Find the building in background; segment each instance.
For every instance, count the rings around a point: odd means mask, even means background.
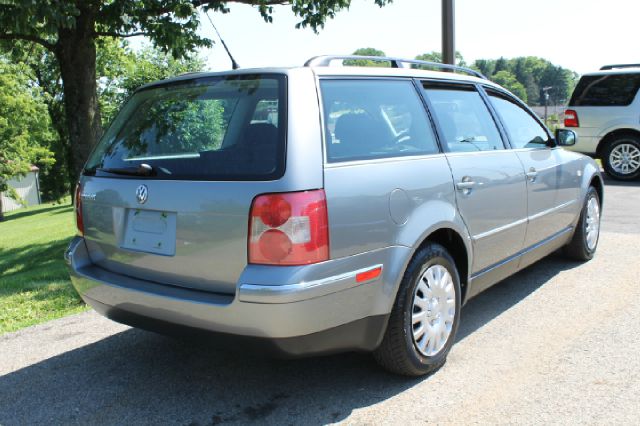
[[[8,181],[9,187],[13,188],[22,200],[28,206],[37,205],[41,203],[39,187],[39,169],[35,166],[31,166],[30,172],[24,177],[14,178]],[[20,202],[9,197],[7,193],[0,193],[2,200],[2,212],[8,212],[22,208],[23,206]]]

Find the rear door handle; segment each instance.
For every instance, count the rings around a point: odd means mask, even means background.
[[[456,188],[459,190],[467,190],[471,189],[475,186],[475,182],[473,181],[464,181],[456,183]]]
[[[474,182],[470,176],[464,176],[461,181],[456,183],[456,186],[457,190],[461,191],[464,195],[469,195],[471,192],[476,183]]]
[[[528,172],[525,174],[527,178],[528,179],[532,182],[534,182],[536,179],[538,174],[535,168],[531,167]]]

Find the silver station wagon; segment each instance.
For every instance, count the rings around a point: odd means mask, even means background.
[[[577,141],[572,130],[560,129],[553,135],[519,99],[471,69],[392,58],[326,56],[310,59],[303,67],[256,69],[186,75],[144,86],[128,101],[90,156],[77,188],[76,205],[78,234],[65,254],[74,286],[84,300],[100,313],[116,321],[156,331],[205,331],[206,338],[249,342],[288,356],[316,355],[350,350],[371,351],[382,366],[396,373],[415,376],[432,372],[442,365],[453,344],[463,304],[479,292],[562,247],[572,259],[590,260],[598,242],[604,183],[593,159],[561,148]],[[341,67],[342,60],[382,60],[384,67]]]

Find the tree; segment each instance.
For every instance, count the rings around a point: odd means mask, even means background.
[[[116,50],[111,45],[109,49],[98,48],[98,56],[99,96],[103,127],[104,129],[110,123],[126,99],[130,97],[136,89],[147,83],[168,78],[190,72],[202,71],[205,65],[204,60],[196,55],[187,56],[177,59],[170,55],[150,46],[145,46],[136,52],[129,49],[125,42],[119,41]]]
[[[491,60],[481,59],[477,59],[472,66],[472,68],[476,69],[486,76],[490,76],[493,75],[495,67],[495,61]]]
[[[433,51],[428,53],[424,53],[416,56],[415,59],[418,60],[433,62],[442,63],[442,53],[437,51]],[[467,65],[462,55],[459,51],[455,51],[455,59],[456,65],[466,67]],[[415,67],[422,69],[427,67],[417,66]]]
[[[47,147],[53,139],[53,135],[50,130],[50,123],[46,105],[39,89],[29,84],[29,68],[23,65],[13,65],[0,58],[0,192],[8,192],[7,181],[12,178],[26,175],[33,163],[47,164],[52,162],[51,153]],[[4,219],[2,212],[2,204],[0,199],[0,220]]]
[[[504,57],[500,57],[497,61],[496,59],[493,69],[493,73],[496,74],[501,71],[509,71],[510,67],[508,62]]]
[[[98,97],[103,129],[108,125],[125,100],[140,86],[151,81],[167,78],[187,72],[200,71],[204,66],[204,61],[196,56],[177,59],[154,48],[147,46],[137,51],[130,49],[126,41],[109,38],[104,38],[97,41],[96,66]],[[56,136],[50,146],[55,160],[54,164],[41,165],[40,170],[41,181],[40,188],[42,199],[46,201],[55,201],[71,193],[74,183],[70,161],[71,156],[64,109],[63,89],[58,64],[53,54],[41,46],[24,42],[18,42],[11,46],[0,46],[0,51],[4,51],[11,62],[27,65],[30,69],[28,76],[31,84],[40,88],[49,113],[51,123]]]
[[[386,67],[390,66],[390,63],[385,61],[359,60],[345,60],[344,63],[345,66],[377,67]],[[352,55],[367,56],[377,56],[382,57],[386,56],[384,52],[380,50],[373,48],[369,47],[367,48],[360,48],[354,51]]]
[[[550,91],[550,102],[558,104],[566,100],[575,85],[577,78],[577,74],[571,71],[555,65],[542,58],[529,56],[507,59],[502,57],[496,60],[479,59],[475,61],[473,66],[485,75],[495,81],[503,82],[506,87],[516,94],[521,93],[526,93],[521,99],[527,99],[528,105],[539,105],[544,102],[542,87],[553,87]],[[513,78],[525,89],[521,92],[520,85],[515,85]]]
[[[301,18],[296,27],[310,27],[315,31],[323,27],[327,18],[333,18],[338,11],[349,7],[351,0],[62,0],[52,1],[10,0],[0,5],[0,40],[25,41],[38,44],[53,53],[59,66],[63,86],[65,112],[72,157],[73,175],[78,175],[94,144],[102,132],[101,117],[98,99],[98,84],[96,80],[97,42],[103,37],[124,38],[144,34],[158,47],[176,57],[183,57],[198,47],[211,46],[212,42],[199,36],[196,31],[200,24],[199,11],[212,10],[222,12],[229,12],[227,5],[231,3],[255,4],[266,22],[272,22],[273,5],[290,4],[295,15]],[[378,6],[383,6],[392,0],[373,0]]]
[[[516,79],[515,75],[508,71],[502,70],[491,76],[491,80],[505,88],[511,92],[523,101],[527,103],[527,92],[524,86]]]

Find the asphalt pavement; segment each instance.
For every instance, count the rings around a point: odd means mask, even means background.
[[[261,423],[266,424],[321,424],[339,422],[351,424],[456,424],[465,423],[640,424],[640,234],[640,183],[622,184],[607,182],[600,246],[594,260],[581,264],[553,255],[484,292],[464,306],[458,338],[445,367],[429,377],[413,379],[394,376],[379,369],[368,354],[349,354],[293,361],[272,360],[259,353],[240,353],[186,340],[173,339],[116,324],[90,311],[0,336],[0,424],[161,424],[200,425]]]

